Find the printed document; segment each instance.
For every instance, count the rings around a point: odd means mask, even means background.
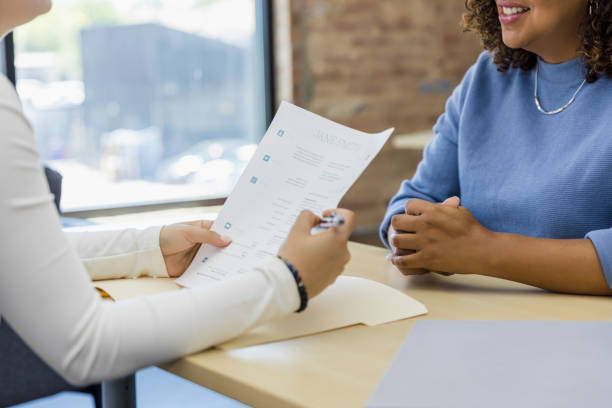
[[[185,287],[196,287],[220,281],[235,275],[251,271],[267,257],[276,255],[300,212],[307,209],[320,216],[325,209],[336,208],[344,195],[378,153],[392,133],[393,128],[378,134],[368,134],[348,128],[288,103],[283,102],[259,146],[213,225],[212,230],[231,237],[233,241],[228,247],[221,249],[206,245],[202,246],[188,269],[176,282]]]

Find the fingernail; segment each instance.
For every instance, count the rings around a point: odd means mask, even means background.
[[[224,235],[220,235],[221,240],[226,243],[230,243],[232,242],[232,238],[228,236]]]

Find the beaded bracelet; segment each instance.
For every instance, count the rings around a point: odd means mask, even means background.
[[[298,291],[300,298],[300,305],[296,313],[300,313],[306,309],[308,302],[308,296],[305,285],[304,285],[302,280],[297,269],[290,263],[285,259],[279,256],[277,257],[283,261],[292,274],[296,283]]]

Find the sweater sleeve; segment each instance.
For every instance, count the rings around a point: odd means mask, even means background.
[[[136,278],[140,276],[161,277],[168,277],[162,253],[159,244],[159,235],[162,227],[152,227],[144,230],[132,229],[113,231],[73,232],[65,232],[66,238],[84,265],[92,280],[99,280],[125,278]]]
[[[404,212],[406,202],[410,199],[415,198],[433,202],[441,202],[452,196],[460,196],[460,191],[458,169],[458,152],[457,148],[459,127],[462,107],[466,92],[469,86],[474,68],[472,67],[466,74],[462,82],[453,92],[447,101],[445,107],[445,112],[441,115],[433,128],[434,138],[424,149],[423,157],[412,179],[403,181],[398,192],[391,200],[379,231],[380,237],[385,246],[390,249],[387,233],[393,216]]]
[[[79,257],[61,229],[58,217],[39,162],[32,131],[22,113],[17,97],[6,78],[0,77],[0,215],[2,219],[0,255],[0,313],[22,339],[47,363],[70,383],[80,385],[122,376],[145,366],[170,360],[204,349],[233,337],[264,321],[289,314],[299,307],[299,298],[293,278],[282,262],[274,258],[252,272],[214,285],[114,303],[102,301],[95,291]]]
[[[612,289],[612,227],[611,229],[607,229],[592,231],[587,234],[586,238],[590,239],[593,244],[598,255],[599,260],[607,282],[609,287]]]

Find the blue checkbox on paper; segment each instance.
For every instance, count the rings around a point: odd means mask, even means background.
[[[285,132],[285,131],[281,129],[281,131],[280,129],[277,133],[277,136],[282,137],[284,136]]]
[[[272,156],[266,155],[263,157],[263,161],[267,162],[270,161],[271,157]]]
[[[227,230],[231,229],[232,225],[230,222],[226,222],[224,226],[225,229]]]
[[[256,184],[258,180],[258,178],[256,177],[252,177],[250,181],[252,184]]]

